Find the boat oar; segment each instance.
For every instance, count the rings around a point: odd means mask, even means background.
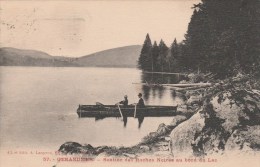
[[[136,118],[137,105],[136,103],[135,105],[135,109],[134,114],[134,118]]]
[[[116,106],[118,106],[121,117],[123,118],[123,115],[121,110],[119,104]]]
[[[81,118],[81,105],[79,105],[79,118]]]

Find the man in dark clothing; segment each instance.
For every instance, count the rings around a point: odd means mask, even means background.
[[[119,102],[119,104],[122,104],[123,106],[127,106],[128,104],[127,94],[126,96],[125,94],[124,99],[124,100]]]
[[[142,98],[142,94],[140,93],[138,94],[139,100],[137,104],[138,107],[143,108],[145,107],[144,100]]]

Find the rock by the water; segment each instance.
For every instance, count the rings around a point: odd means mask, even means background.
[[[188,109],[188,106],[185,104],[181,105],[178,105],[177,110],[177,112],[186,113]]]
[[[123,153],[124,156],[131,158],[136,158],[138,156],[134,154]]]
[[[86,154],[93,155],[97,154],[95,148],[88,144],[84,145],[78,144],[80,143],[72,142],[68,142],[64,143],[64,144],[60,146],[59,151],[65,154]]]
[[[171,137],[167,136],[163,139],[166,141],[170,141],[171,139]]]
[[[105,152],[103,152],[99,154],[95,157],[97,159],[101,159],[106,158],[111,156]]]
[[[171,123],[170,122],[170,126],[176,127],[174,126],[176,126],[180,123],[186,120],[187,118],[186,117],[181,115],[176,115],[178,116],[173,117],[173,119]]]
[[[187,101],[188,106],[189,105],[200,104],[202,99],[202,96],[200,95],[192,95],[192,97],[191,95]]]
[[[170,130],[168,126],[167,126],[163,123],[161,123],[158,128],[157,130],[157,134],[159,135],[163,135],[167,134]]]
[[[246,152],[254,150],[252,149],[259,150],[260,152],[260,125],[255,125],[257,126],[248,126],[241,129],[238,129],[234,131],[228,140],[226,145],[226,149],[232,151],[241,151]]]
[[[154,152],[154,155],[160,157],[167,157],[172,158],[172,156],[170,152],[168,151],[163,151],[162,150]]]
[[[143,145],[142,146],[141,144],[140,149],[144,151],[149,151],[150,150],[149,146]]]
[[[78,143],[74,142],[67,142],[63,144],[62,144],[59,149],[58,151],[59,151],[65,154],[81,153],[81,149],[82,145]]]
[[[247,150],[255,150],[259,151],[259,146],[260,140],[258,131],[260,123],[259,115],[260,111],[259,107],[260,99],[259,94],[251,93],[249,91],[241,89],[232,89],[213,94],[212,99],[205,100],[205,104],[201,110],[195,114],[188,120],[182,123],[171,132],[171,151],[174,156],[181,156],[183,152],[187,156],[195,156],[215,154],[222,154],[230,150],[239,149],[243,148]]]
[[[169,142],[165,141],[162,141],[157,143],[156,144],[157,148],[158,146],[158,150],[163,151],[169,151]]]
[[[193,151],[191,145],[191,144],[194,140],[194,138],[195,134],[201,131],[205,124],[204,122],[205,120],[204,116],[203,118],[200,113],[196,113],[196,114],[192,116],[189,120],[184,122],[179,125],[172,131],[170,136],[171,138],[171,151],[174,156],[189,156],[193,155]]]
[[[108,150],[108,146],[100,146],[96,148],[95,151],[97,154],[103,153],[107,148]]]

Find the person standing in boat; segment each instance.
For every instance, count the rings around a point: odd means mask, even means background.
[[[124,106],[128,106],[128,98],[126,94],[124,97],[124,100],[119,102],[119,104],[122,104]]]
[[[142,108],[146,107],[145,106],[144,99],[143,101],[142,94],[140,93],[138,94],[139,100],[137,104],[137,107]]]

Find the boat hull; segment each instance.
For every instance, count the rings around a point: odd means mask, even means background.
[[[102,106],[94,105],[79,105],[78,110],[77,108],[77,113],[79,117],[121,117],[121,114],[122,113],[123,118],[124,117],[164,117],[175,116],[176,114],[176,106],[147,106],[144,108],[138,108],[138,106],[135,110],[135,106],[129,106],[125,107],[121,106],[119,111],[119,107],[114,105],[106,105]],[[120,110],[121,110],[121,113],[120,114]]]

